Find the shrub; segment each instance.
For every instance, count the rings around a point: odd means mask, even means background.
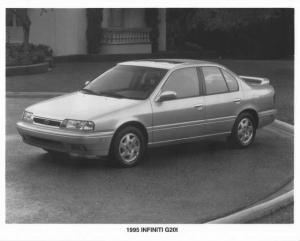
[[[27,65],[45,62],[46,58],[51,57],[53,52],[51,48],[48,46],[40,44],[38,45],[31,44],[30,43],[28,52],[25,52],[22,44],[13,44],[7,43],[6,46],[6,65],[9,66]]]

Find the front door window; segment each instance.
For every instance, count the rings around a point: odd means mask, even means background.
[[[183,69],[175,70],[170,76],[164,85],[162,89],[162,91],[172,91],[176,92],[177,96],[177,98],[185,98],[199,96],[199,82],[197,73],[196,68],[185,68]]]

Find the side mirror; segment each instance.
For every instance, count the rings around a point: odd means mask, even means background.
[[[172,91],[164,91],[164,93],[163,91],[157,99],[157,102],[161,102],[169,100],[172,100],[177,98],[177,96],[176,92]]]
[[[92,81],[86,81],[84,84],[84,86],[86,86]]]

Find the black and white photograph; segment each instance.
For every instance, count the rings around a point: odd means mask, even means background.
[[[5,226],[47,224],[55,225],[76,224],[117,225],[125,235],[164,233],[175,235],[183,229],[182,224],[196,224],[199,228],[216,224],[242,224],[249,228],[265,224],[295,224],[294,205],[294,114],[295,6],[272,7],[204,7],[198,6],[140,7],[104,7],[100,1],[97,6],[67,7],[54,6],[44,8],[34,4],[6,6],[3,10],[5,14],[5,34],[4,86],[5,123],[3,163],[4,167]]]

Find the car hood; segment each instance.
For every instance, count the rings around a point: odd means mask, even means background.
[[[50,99],[45,101],[40,102],[29,107],[25,110],[32,112],[36,116],[44,117],[47,118],[63,120],[64,119],[89,120],[93,120],[102,116],[125,108],[133,105],[141,101],[139,100],[125,99],[101,96],[94,95],[77,92],[73,92],[75,93],[68,94]]]

